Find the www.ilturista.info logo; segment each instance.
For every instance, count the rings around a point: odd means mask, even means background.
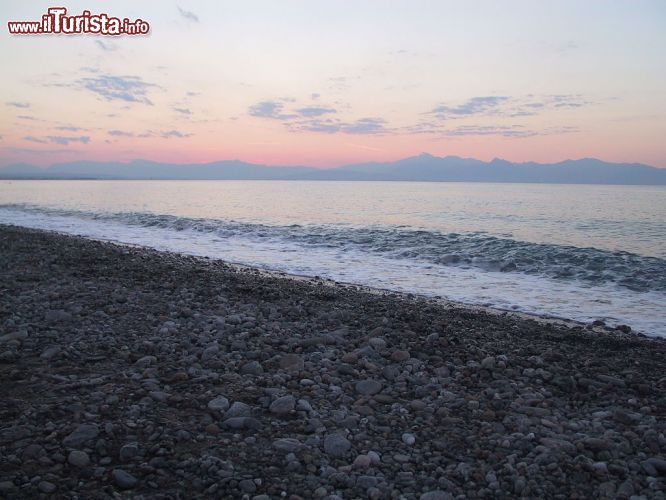
[[[83,34],[108,35],[112,36],[127,35],[147,35],[151,29],[149,23],[141,19],[131,20],[127,18],[119,18],[111,16],[105,13],[93,14],[86,9],[79,15],[67,15],[67,9],[63,7],[50,7],[40,21],[8,21],[9,34],[26,35],[49,34],[63,34],[68,35]]]

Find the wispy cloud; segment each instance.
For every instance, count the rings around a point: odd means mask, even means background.
[[[52,142],[57,144],[64,145],[68,145],[73,142],[78,142],[83,144],[87,144],[91,141],[89,136],[81,136],[77,137],[67,136],[48,136],[47,139]]]
[[[47,140],[39,138],[32,136],[26,136],[22,138],[27,141],[37,143],[41,143],[43,144],[48,142]]]
[[[160,137],[167,139],[172,138],[184,138],[189,137],[193,134],[187,133],[186,133],[176,130],[170,130],[168,131],[164,131],[160,133]]]
[[[199,23],[199,19],[197,15],[190,11],[188,11],[183,9],[179,6],[177,6],[180,16],[189,21],[195,22]]]
[[[79,127],[73,126],[57,126],[56,125],[55,130],[67,131],[74,132],[82,131],[86,131],[87,129]]]
[[[61,145],[68,145],[73,142],[76,142],[84,144],[88,144],[90,141],[90,136],[81,136],[77,137],[73,136],[51,136],[43,137],[25,136],[23,139],[27,141],[36,143],[45,144],[49,142]]]
[[[17,115],[16,119],[17,118],[23,120],[33,121],[37,119],[36,118],[32,116],[26,115]]]
[[[117,45],[111,42],[98,40],[95,40],[95,44],[101,49],[104,51],[111,52],[115,51],[119,48],[118,47]]]
[[[18,102],[15,101],[11,102],[7,102],[5,105],[23,109],[30,108],[30,103],[26,102]]]
[[[521,125],[486,125],[482,126],[470,125],[464,125],[455,128],[443,131],[442,135],[447,137],[462,136],[498,136],[510,138],[521,138],[548,135],[571,133],[580,131],[577,127],[566,126],[562,127],[552,127],[544,129],[531,129]]]
[[[191,115],[192,113],[190,109],[188,108],[183,108],[175,107],[173,108],[176,112],[187,115]]]
[[[517,97],[499,96],[478,96],[470,98],[462,103],[454,105],[446,104],[438,105],[428,113],[433,114],[438,118],[443,120],[485,116],[492,116],[519,117],[534,116],[549,110],[555,110],[565,108],[577,108],[592,104],[580,95],[574,94],[542,95],[531,95]]]
[[[336,113],[336,110],[332,108],[310,106],[294,110],[299,114],[306,117],[314,117],[319,116],[330,113]]]
[[[4,150],[8,152],[15,153],[23,153],[27,154],[44,156],[48,155],[61,154],[67,154],[69,153],[78,154],[81,152],[77,150],[63,148],[57,149],[38,149],[28,148],[10,147],[6,147]]]
[[[362,135],[386,133],[391,132],[386,127],[386,122],[383,118],[371,117],[368,117],[349,122],[331,119],[321,120],[316,119],[310,120],[301,120],[289,124],[289,128],[294,131],[322,132],[323,133],[341,133],[355,135]]]
[[[251,116],[263,118],[267,118],[279,120],[288,120],[296,117],[298,115],[292,114],[288,114],[282,113],[284,106],[282,103],[275,101],[263,101],[251,106],[248,111]]]
[[[440,105],[434,108],[431,112],[441,118],[448,118],[452,116],[458,117],[469,116],[487,113],[488,111],[497,107],[508,100],[510,98],[503,96],[477,96],[469,99],[461,104],[453,105]]]
[[[129,132],[118,130],[109,130],[108,133],[109,135],[117,137],[132,137],[135,135],[131,132]]]
[[[80,79],[73,85],[64,85],[87,90],[109,101],[121,101],[151,105],[153,104],[148,97],[148,91],[159,86],[152,83],[146,82],[141,78],[137,76],[121,76],[106,74],[93,77],[88,77]]]

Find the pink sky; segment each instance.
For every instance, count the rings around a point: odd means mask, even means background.
[[[0,165],[23,162],[41,165],[74,160],[129,160],[139,158],[176,162],[205,162],[229,158],[274,165],[335,166],[353,162],[393,160],[421,153],[519,161],[555,162],[570,158],[593,157],[615,162],[640,162],[666,168],[666,51],[666,6],[660,1],[602,3],[565,1],[552,4],[514,0],[499,6],[496,2],[393,2],[379,10],[377,2],[360,2],[352,15],[340,1],[284,2],[256,1],[248,2],[191,1],[178,6],[155,2],[69,2],[69,13],[80,13],[83,9],[150,21],[151,33],[143,37],[61,36],[16,36],[6,32],[7,21],[40,19],[50,3],[10,1],[3,8],[5,30],[0,37],[0,64],[9,70],[0,82]]]

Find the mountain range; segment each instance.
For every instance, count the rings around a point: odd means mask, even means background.
[[[80,161],[53,164],[45,168],[27,164],[15,164],[0,168],[0,179],[112,179],[135,180],[323,180],[350,181],[408,181],[477,182],[599,184],[666,185],[666,168],[659,168],[637,163],[613,163],[591,158],[563,161],[558,163],[544,164],[532,162],[514,163],[499,158],[488,162],[454,156],[439,157],[424,153],[420,155],[389,162],[372,162],[346,165],[341,167],[324,169],[302,166],[270,166],[248,163],[237,160],[226,160],[200,164],[181,164],[163,163],[146,160],[134,160],[126,163],[118,162]]]

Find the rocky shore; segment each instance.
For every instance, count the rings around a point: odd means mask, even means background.
[[[469,310],[421,298],[370,292],[321,280],[297,280],[229,266],[224,263],[0,225],[0,498],[291,498],[399,498],[429,500],[459,498],[666,498],[666,342],[619,331],[597,331]]]

